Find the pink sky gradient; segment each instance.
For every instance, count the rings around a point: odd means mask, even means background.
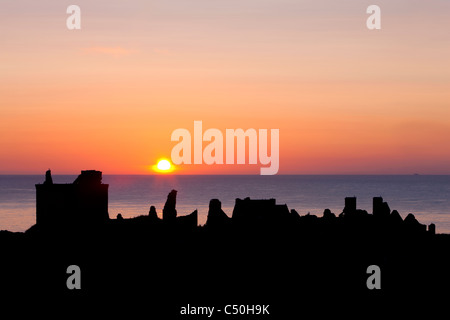
[[[366,9],[370,2],[352,1],[235,0],[223,1],[76,1],[31,1],[4,1],[0,5],[0,174],[42,173],[50,167],[56,173],[76,173],[83,169],[97,169],[110,174],[147,174],[159,158],[168,157],[175,143],[170,141],[171,132],[179,127],[193,130],[193,120],[202,120],[204,128],[280,129],[280,174],[450,174],[450,166],[450,1],[377,1],[382,11],[382,30],[371,31],[366,28]],[[259,174],[260,166],[214,165],[191,165],[178,168],[177,174]],[[82,30],[66,29],[66,7],[74,3],[81,7]]]

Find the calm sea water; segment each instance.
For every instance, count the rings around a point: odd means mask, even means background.
[[[168,193],[173,189],[178,190],[177,203],[178,215],[186,215],[198,208],[200,225],[205,223],[210,199],[217,198],[221,200],[224,211],[231,216],[235,198],[276,198],[278,203],[287,204],[290,209],[296,209],[301,215],[309,213],[321,216],[325,207],[337,214],[341,213],[344,206],[344,197],[355,195],[358,199],[358,208],[372,212],[372,196],[382,196],[389,204],[391,209],[397,209],[403,218],[409,213],[413,213],[420,222],[425,224],[436,223],[438,233],[450,233],[450,176],[325,176],[284,175],[270,176],[169,176],[103,175],[103,182],[109,184],[109,216],[114,219],[119,212],[125,217],[148,214],[150,205],[154,205],[160,216]],[[35,184],[44,182],[44,176],[24,175],[20,176],[0,176],[0,230],[24,231],[35,223]],[[53,175],[54,183],[72,183],[76,176]]]

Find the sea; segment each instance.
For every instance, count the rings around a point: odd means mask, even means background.
[[[268,199],[275,198],[278,204],[287,204],[289,209],[294,209],[301,215],[312,214],[321,217],[326,207],[338,216],[343,210],[345,197],[357,196],[357,207],[372,212],[372,197],[382,196],[392,210],[397,210],[404,219],[408,213],[413,213],[420,223],[426,224],[435,223],[437,233],[450,233],[450,175],[277,175],[273,176],[245,175],[103,175],[103,183],[109,184],[109,199],[108,208],[110,218],[115,218],[120,212],[124,218],[148,214],[151,205],[155,206],[159,217],[169,192],[173,189],[178,190],[176,207],[179,216],[188,214],[197,209],[199,214],[199,225],[205,224],[210,199],[219,199],[222,203],[222,209],[231,217],[236,198]],[[7,230],[15,232],[23,232],[36,223],[36,197],[35,184],[43,183],[45,177],[41,175],[0,175],[0,230]],[[53,175],[53,183],[71,183],[78,177],[74,175]]]

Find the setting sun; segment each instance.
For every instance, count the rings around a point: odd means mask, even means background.
[[[170,162],[167,160],[160,160],[157,165],[157,168],[160,170],[165,171],[170,170],[171,166]]]
[[[157,163],[156,165],[152,166],[153,170],[156,172],[165,173],[172,172],[174,169],[174,167],[169,160],[165,159],[160,159]]]

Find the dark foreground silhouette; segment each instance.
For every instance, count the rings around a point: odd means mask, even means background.
[[[176,209],[176,190],[170,191],[160,219],[153,205],[147,215],[126,219],[119,214],[115,219],[109,219],[107,211],[107,185],[101,184],[101,171],[84,171],[73,184],[55,185],[47,171],[45,183],[37,185],[37,223],[24,233],[0,232],[1,260],[1,292],[16,301],[43,306],[57,304],[72,310],[96,310],[104,315],[121,311],[128,316],[133,312],[157,315],[157,319],[185,318],[180,313],[182,306],[212,306],[222,310],[227,304],[269,305],[270,314],[263,318],[287,319],[301,316],[311,310],[316,316],[348,314],[364,306],[373,313],[414,311],[412,301],[427,301],[436,297],[448,297],[450,235],[436,234],[434,225],[424,226],[410,213],[404,219],[380,197],[374,197],[372,213],[357,209],[356,197],[345,198],[344,211],[337,215],[326,209],[321,217],[300,214],[284,205],[277,205],[275,199],[261,200],[237,199],[231,218],[224,212],[218,199],[211,199],[206,225],[197,226],[197,210],[186,216],[178,216]],[[81,289],[69,290],[66,284],[69,265],[78,265],[81,271]],[[381,269],[381,289],[369,289],[367,268],[373,264]],[[230,318],[222,313],[213,316]]]

